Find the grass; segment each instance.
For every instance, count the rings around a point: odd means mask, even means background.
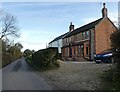
[[[106,71],[105,70],[101,76],[102,84],[102,89],[105,90],[111,90],[116,92],[120,92],[120,87],[119,89],[120,85],[120,78],[116,78],[118,77],[118,75],[116,71],[116,67],[112,68]],[[117,80],[116,81],[116,79],[117,79]]]

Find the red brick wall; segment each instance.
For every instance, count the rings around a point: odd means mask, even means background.
[[[111,44],[110,40],[110,36],[116,29],[109,20],[108,18],[104,18],[97,26],[96,24],[95,31],[95,41],[96,43],[95,44],[96,48],[95,46],[96,52],[96,54],[108,49],[110,49],[110,42]]]

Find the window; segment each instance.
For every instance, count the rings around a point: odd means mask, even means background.
[[[78,51],[77,46],[75,46],[75,54],[77,55],[78,54],[77,51],[77,49]]]
[[[81,46],[81,54],[82,56],[84,52],[84,48],[82,44]]]
[[[82,40],[85,39],[85,32],[83,32],[82,35]]]
[[[71,37],[69,37],[69,41],[71,42]]]
[[[69,39],[67,38],[65,38],[66,43],[70,42],[69,41]]]
[[[78,46],[78,55],[80,55],[80,46]]]
[[[85,34],[85,38],[86,40],[89,36],[89,31],[86,31]]]

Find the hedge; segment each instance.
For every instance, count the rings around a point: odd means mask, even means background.
[[[2,56],[2,67],[3,67],[7,65],[12,62],[13,58],[11,54],[9,53],[4,53],[3,51]]]
[[[13,56],[11,53],[3,52],[2,53],[2,67],[5,67],[6,66],[15,60],[19,59],[20,57],[20,55]]]
[[[49,47],[51,48],[43,49],[38,51],[33,54],[32,55],[32,62],[31,63],[36,66],[40,68],[44,68],[50,66],[59,66],[56,61],[59,57],[58,50],[58,48],[54,47]]]

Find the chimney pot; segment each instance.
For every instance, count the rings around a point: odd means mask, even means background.
[[[102,15],[103,19],[105,17],[107,17],[107,8],[105,7],[105,3],[103,3]]]
[[[73,26],[72,22],[70,22],[69,30],[70,32],[74,30],[74,24]]]

